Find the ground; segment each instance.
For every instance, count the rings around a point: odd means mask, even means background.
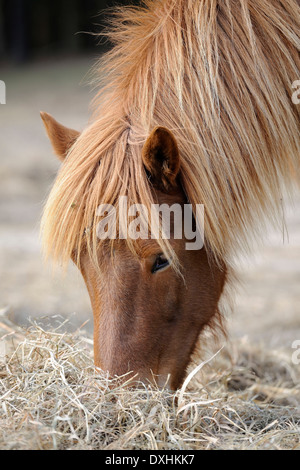
[[[39,111],[47,111],[64,124],[79,130],[83,128],[89,117],[88,107],[94,92],[88,84],[87,72],[93,63],[93,58],[67,59],[56,62],[51,61],[2,70],[0,79],[6,81],[7,93],[7,104],[0,106],[0,277],[0,309],[8,307],[9,320],[17,324],[28,325],[30,319],[42,319],[43,325],[53,326],[65,318],[69,318],[68,329],[73,330],[87,321],[85,327],[88,335],[92,334],[92,315],[88,296],[82,280],[76,269],[71,265],[65,276],[58,270],[53,274],[50,268],[42,260],[39,237],[39,222],[43,204],[59,166],[46,137],[39,115]],[[294,205],[287,201],[285,213],[287,234],[283,229],[270,229],[262,246],[251,253],[248,260],[239,261],[238,276],[241,281],[241,286],[236,296],[235,309],[229,319],[228,332],[233,342],[244,342],[256,349],[262,348],[264,352],[278,355],[279,361],[282,353],[290,359],[295,351],[292,346],[300,337],[300,198],[298,195]]]

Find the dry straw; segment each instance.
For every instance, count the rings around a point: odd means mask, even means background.
[[[275,352],[269,353],[241,341],[232,346],[219,352],[214,360],[208,360],[205,366],[201,363],[201,375],[197,374],[191,379],[193,369],[199,365],[199,355],[195,356],[188,381],[182,389],[175,393],[149,386],[131,387],[129,378],[123,385],[118,378],[111,380],[102,372],[94,369],[91,348],[91,340],[82,333],[64,334],[57,331],[47,332],[36,325],[25,331],[4,320],[0,325],[0,339],[8,346],[14,342],[14,346],[5,358],[0,359],[0,449],[152,449],[300,449],[300,407],[299,368],[292,365],[289,357]]]

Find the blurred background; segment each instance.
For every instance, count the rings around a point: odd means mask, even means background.
[[[93,0],[0,0],[0,79],[6,83],[6,105],[0,105],[0,309],[7,309],[11,319],[17,323],[27,325],[30,318],[53,324],[69,317],[68,328],[75,329],[87,321],[86,329],[92,333],[92,315],[88,296],[82,280],[76,269],[71,264],[65,276],[58,268],[54,273],[42,260],[39,237],[39,223],[43,205],[60,165],[53,155],[39,116],[41,110],[48,112],[65,125],[81,130],[86,125],[89,115],[89,104],[95,92],[89,83],[88,73],[95,62],[111,45],[96,36],[101,31],[107,15],[99,12],[109,6],[133,2]],[[300,337],[300,207],[299,196],[294,205],[287,203],[286,216],[287,236],[282,228],[270,230],[266,235],[265,245],[239,264],[239,275],[242,285],[236,299],[235,313],[230,322],[229,333],[234,338],[243,337],[271,348],[284,348],[290,350],[292,342]]]
[[[33,59],[57,56],[64,54],[70,55],[81,54],[87,51],[95,51],[95,44],[98,40],[91,33],[99,34],[105,22],[105,9],[119,4],[137,4],[139,1],[103,0],[0,0],[0,63],[7,61],[20,64]],[[102,40],[101,46],[105,49],[105,44]]]

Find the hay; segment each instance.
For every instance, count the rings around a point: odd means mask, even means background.
[[[111,380],[102,372],[94,369],[92,354],[92,341],[80,330],[72,334],[62,333],[58,330],[46,331],[35,325],[25,331],[2,318],[0,322],[0,342],[2,349],[0,356],[0,449],[47,449],[153,450],[172,449],[187,450],[210,449],[300,449],[300,404],[299,367],[293,366],[288,355],[267,352],[240,341],[223,349],[213,360],[201,365],[201,373],[186,382],[184,388],[175,393],[146,386],[135,388],[121,385],[119,379]],[[7,354],[3,355],[4,343]]]

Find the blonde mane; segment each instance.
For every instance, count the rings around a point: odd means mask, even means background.
[[[189,201],[193,204],[205,204],[205,244],[216,258],[228,263],[237,251],[248,249],[250,233],[260,237],[264,219],[275,219],[280,214],[281,192],[284,185],[289,188],[292,171],[299,172],[300,141],[299,122],[299,107],[292,102],[292,83],[300,77],[300,8],[297,0],[146,0],[143,7],[123,7],[116,10],[112,18],[108,34],[115,47],[99,61],[99,74],[105,78],[94,104],[95,111],[91,122],[71,149],[60,171],[46,205],[42,223],[43,240],[45,252],[64,262],[68,261],[72,253],[80,254],[85,238],[90,255],[95,258],[99,241],[96,236],[86,237],[87,228],[93,226],[97,208],[100,203],[116,204],[120,195],[127,195],[130,201],[150,206],[153,196],[142,163],[141,150],[146,138],[155,126],[160,125],[171,129],[178,142],[182,162],[181,181]],[[169,253],[171,249],[167,241],[161,240],[160,245]]]

